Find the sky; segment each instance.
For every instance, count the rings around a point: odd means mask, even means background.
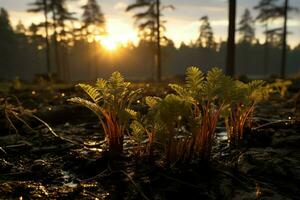
[[[171,4],[175,6],[175,10],[165,10],[164,13],[163,19],[167,21],[166,26],[167,29],[166,36],[174,41],[176,46],[179,46],[181,42],[189,43],[197,38],[199,34],[199,28],[200,24],[199,19],[206,14],[208,16],[215,35],[215,39],[218,41],[227,39],[227,28],[228,24],[227,20],[228,16],[227,9],[228,4],[227,0],[162,0],[162,3],[167,5]],[[137,42],[137,31],[134,25],[134,21],[132,18],[133,13],[129,12],[125,12],[127,5],[135,1],[133,0],[97,0],[106,18],[109,37],[118,42],[124,43],[130,40],[130,41]],[[20,19],[25,26],[41,21],[43,15],[37,14],[27,13],[28,4],[34,0],[0,0],[0,7],[3,7],[9,11],[12,24],[16,25]],[[288,37],[288,43],[293,47],[300,43],[300,13],[290,13],[288,24],[288,31],[292,33]],[[254,18],[258,12],[252,9],[260,0],[237,0],[237,24],[240,19],[240,17],[246,8],[250,9]],[[85,4],[86,0],[74,0],[67,4],[70,11],[78,13],[79,18],[82,12],[80,7]],[[264,39],[263,34],[263,24],[256,24],[256,35],[262,43]],[[300,8],[300,0],[290,0],[290,5]],[[272,22],[274,23],[270,26],[277,27],[282,26],[282,20]]]

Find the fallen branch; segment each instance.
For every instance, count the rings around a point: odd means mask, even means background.
[[[108,169],[105,169],[105,170],[101,172],[95,176],[91,177],[91,178],[80,180],[80,182],[88,182],[96,179],[102,177],[107,171],[108,173]]]
[[[84,146],[81,143],[77,142],[74,141],[63,137],[54,132],[54,131],[50,126],[50,125],[38,117],[32,114],[29,115],[32,117],[43,124],[50,132],[54,137],[55,135],[55,137],[67,142],[77,145]]]
[[[243,182],[238,178],[232,174],[226,171],[221,170],[217,169],[215,170],[225,175],[230,177],[231,178],[235,181],[237,182],[246,189],[250,191],[251,190],[253,189],[251,188],[250,188]]]
[[[150,200],[143,192],[137,184],[132,178],[131,176],[124,171],[122,170],[118,171],[120,172],[126,176],[127,178],[128,176],[128,178],[136,188],[142,197],[146,200]]]
[[[5,150],[1,147],[0,146],[0,151],[6,155],[7,154]]]
[[[189,183],[176,178],[168,176],[164,174],[160,173],[157,173],[160,175],[166,178],[179,183],[181,184],[189,187],[203,190],[203,187],[202,187]]]
[[[150,200],[141,189],[129,174],[122,170],[120,170],[112,171],[111,166],[110,168],[110,164],[108,164],[108,168],[107,169],[112,173],[121,173],[126,176],[135,187],[136,189],[145,200]]]
[[[280,123],[293,122],[295,121],[293,120],[277,120],[279,121],[275,121],[260,125],[260,126],[253,128],[251,129],[253,130],[257,130],[271,125]]]

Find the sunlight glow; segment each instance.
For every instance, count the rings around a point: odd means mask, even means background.
[[[101,43],[103,47],[109,51],[115,51],[118,47],[121,44],[118,41],[111,37],[104,37],[106,38],[102,38],[100,41],[100,45]]]

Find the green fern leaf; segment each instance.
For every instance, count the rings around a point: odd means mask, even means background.
[[[157,97],[153,97],[147,96],[145,99],[147,105],[152,109],[158,104],[158,102],[162,101],[161,100],[161,98]]]
[[[136,119],[138,114],[137,112],[131,109],[127,108],[125,110],[129,115],[131,119]]]
[[[114,89],[118,89],[125,86],[124,83],[124,79],[120,72],[114,72],[113,74],[112,72],[111,78],[110,76],[109,82],[112,88]],[[128,82],[127,85],[129,84]]]
[[[186,96],[187,94],[186,90],[181,86],[180,86],[176,84],[169,84],[169,87],[173,90],[180,96]]]
[[[204,87],[204,92],[208,97],[209,98],[213,99],[215,98],[225,90],[228,88],[224,88],[225,77],[226,77],[222,72],[222,70],[217,68],[212,68],[207,74],[206,81]]]
[[[84,106],[92,111],[100,118],[101,110],[102,108],[95,103],[84,99],[77,97],[73,97],[75,98],[68,99],[68,101],[79,104],[83,106]]]
[[[198,92],[202,89],[202,85],[204,80],[204,75],[200,69],[196,67],[189,67],[186,71],[186,87],[190,89],[192,91]]]
[[[135,120],[130,124],[130,127],[133,133],[141,134],[141,133],[145,132],[145,129],[143,125],[139,122]]]
[[[132,130],[131,134],[129,134],[129,137],[136,142],[140,143],[144,141],[145,139],[145,131],[146,133],[145,129],[141,123],[137,121],[133,121],[130,125],[130,129]]]
[[[96,104],[97,103],[100,101],[101,97],[101,95],[96,88],[90,85],[86,84],[78,84],[78,86],[82,88]]]
[[[99,91],[102,91],[107,89],[107,81],[103,79],[97,79],[96,86]]]

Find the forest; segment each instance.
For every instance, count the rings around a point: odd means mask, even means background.
[[[115,70],[121,71],[130,79],[152,80],[156,78],[155,59],[156,51],[155,47],[156,33],[151,24],[154,20],[150,13],[140,18],[139,13],[133,16],[138,21],[140,42],[136,45],[130,42],[126,44],[119,44],[117,53],[107,51],[101,44],[100,37],[106,34],[105,16],[96,1],[92,1],[81,8],[83,12],[81,17],[66,8],[67,1],[61,1],[50,4],[47,13],[49,19],[39,24],[33,24],[29,27],[25,27],[21,21],[13,28],[10,22],[9,14],[3,7],[1,11],[1,42],[0,75],[2,79],[12,79],[18,77],[26,80],[30,80],[39,75],[50,72],[57,75],[61,81],[93,80],[99,77],[106,77]],[[245,75],[257,77],[280,76],[281,71],[282,47],[282,41],[283,27],[267,28],[268,23],[284,17],[282,13],[276,13],[276,7],[269,9],[267,4],[262,2],[253,8],[246,9],[237,22],[238,43],[236,45],[236,56],[235,60],[236,70],[236,75],[241,76]],[[164,28],[160,29],[162,39],[161,46],[161,61],[163,78],[170,78],[183,75],[187,66],[199,66],[205,71],[215,66],[225,69],[227,49],[227,41],[218,41],[210,24],[209,15],[199,16],[200,20],[198,39],[187,44],[182,43],[179,47],[175,47],[173,41],[163,36]],[[288,46],[286,60],[286,74],[296,76],[299,70],[300,58],[300,45],[292,48]],[[255,35],[255,21],[266,25],[264,42],[259,42]],[[28,12],[39,12],[43,14],[43,5],[37,3],[28,5]],[[258,16],[251,16],[251,9],[260,11]],[[49,35],[47,36],[48,48],[45,42],[45,27]],[[290,8],[288,12],[295,12],[297,8]],[[267,8],[269,13],[264,12]],[[44,58],[47,53],[47,59]]]
[[[211,200],[221,199],[228,200],[293,200],[300,198],[300,46],[297,34],[299,11],[296,0],[171,0],[22,0],[0,0],[0,199],[29,199],[154,200],[198,199]],[[178,13],[173,15],[178,22],[184,17],[180,12],[197,19],[185,18],[185,23],[197,24],[197,31],[187,33],[189,41],[183,36],[186,29],[173,22],[175,18],[166,18],[178,9]],[[129,19],[124,19],[119,23],[109,20],[120,13],[119,18],[130,17],[130,27],[123,26]],[[218,23],[223,23],[223,28],[216,26],[216,14],[219,10],[222,14]],[[167,31],[173,27],[177,38]],[[39,22],[31,21],[29,17],[37,17]],[[111,27],[122,26],[113,33]],[[118,4],[117,11],[108,9]]]

